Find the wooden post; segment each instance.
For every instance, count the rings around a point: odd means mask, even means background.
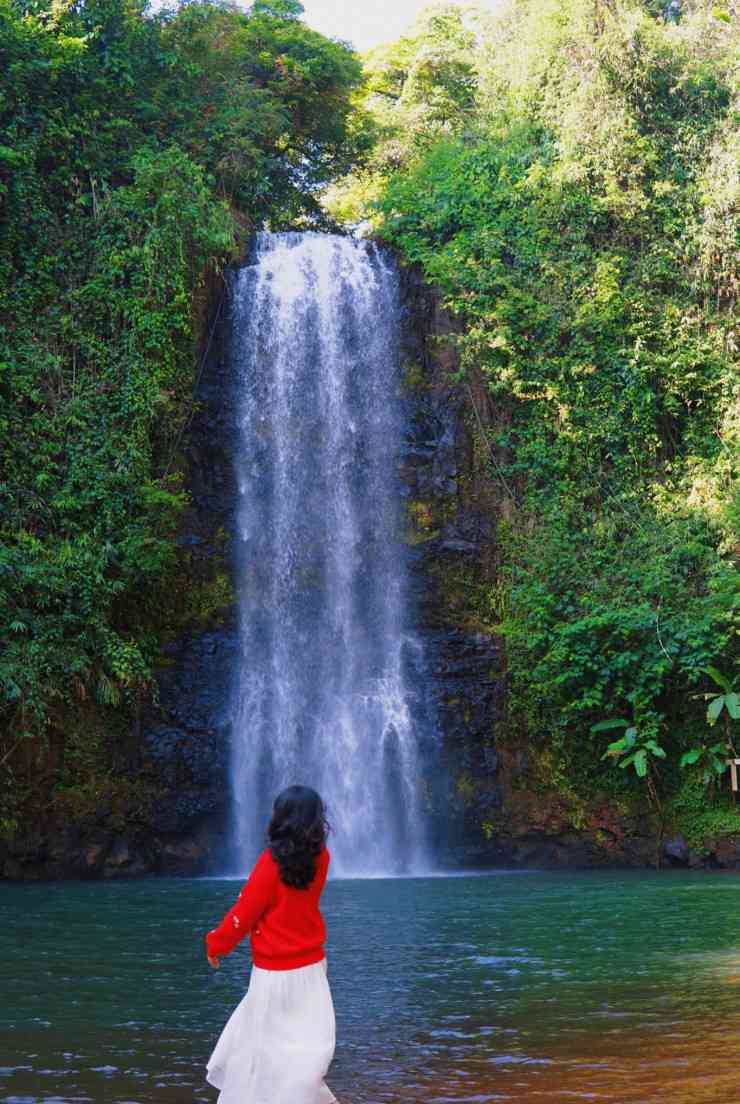
[[[726,761],[730,767],[731,777],[731,787],[735,801],[738,790],[738,765],[740,765],[740,758],[733,758]]]

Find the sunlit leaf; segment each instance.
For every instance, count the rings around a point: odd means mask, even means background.
[[[725,700],[725,704],[729,714],[734,719],[740,719],[740,696],[737,692],[727,693]]]
[[[714,666],[708,666],[703,670],[726,692],[731,692],[731,686],[727,678]]]
[[[707,719],[710,724],[716,723],[725,705],[725,699],[724,694],[713,699],[710,703],[707,710]]]
[[[627,728],[630,722],[620,719],[611,719],[609,720],[605,720],[592,725],[590,730],[592,733],[596,733],[621,728]]]

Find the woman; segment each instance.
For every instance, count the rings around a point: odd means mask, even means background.
[[[267,832],[267,845],[235,903],[217,928],[206,935],[207,960],[213,968],[249,933],[254,961],[247,994],[232,1014],[221,1035],[207,1067],[207,1080],[220,1090],[217,1104],[337,1104],[324,1079],[335,1050],[335,1020],[324,955],[325,925],[318,904],[326,880],[330,857],[325,845],[327,829],[323,803],[314,789],[291,785],[276,798]]]

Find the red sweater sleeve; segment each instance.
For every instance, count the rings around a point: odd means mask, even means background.
[[[255,926],[273,899],[278,873],[277,868],[266,849],[260,857],[234,905],[227,913],[218,927],[207,933],[205,938],[208,953],[212,956],[220,956],[228,954]]]

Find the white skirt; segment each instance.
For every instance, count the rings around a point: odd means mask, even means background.
[[[282,971],[252,968],[248,991],[227,1022],[207,1065],[207,1080],[220,1090],[217,1104],[338,1104],[324,1080],[335,1051],[335,1016],[327,975],[327,965],[324,959],[313,965]]]

